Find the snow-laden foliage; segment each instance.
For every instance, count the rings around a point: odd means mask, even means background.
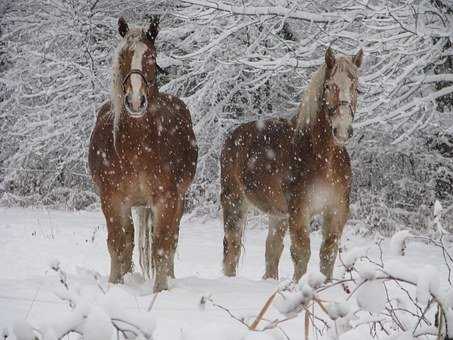
[[[1,45],[6,47],[0,54],[1,87],[7,90],[0,96],[0,170],[3,201],[12,204],[45,204],[81,208],[97,201],[86,168],[87,143],[95,118],[95,109],[109,96],[111,55],[118,42],[116,20],[121,15],[134,22],[143,23],[153,14],[161,14],[161,25],[157,43],[159,65],[169,74],[159,75],[160,90],[178,95],[187,103],[192,113],[200,151],[197,177],[189,195],[189,206],[216,212],[219,189],[218,177],[219,171],[218,157],[225,134],[235,125],[252,119],[294,115],[311,74],[323,61],[325,47],[332,46],[337,53],[351,54],[363,47],[365,59],[360,78],[359,111],[356,116],[354,139],[350,146],[354,172],[352,219],[367,224],[366,230],[409,226],[423,229],[430,226],[423,216],[437,198],[447,207],[445,215],[451,222],[453,176],[451,122],[451,99],[453,91],[451,38],[452,34],[451,4],[445,0],[339,1],[248,0],[242,1],[170,0],[124,2],[116,0],[47,1],[18,0],[3,6]]]
[[[383,252],[380,241],[367,247],[367,251],[355,248],[349,250],[349,262],[346,266],[342,261],[342,272],[331,282],[327,282],[316,272],[307,272],[299,284],[287,283],[280,285],[276,292],[269,297],[256,317],[242,318],[236,316],[225,306],[218,305],[212,296],[202,298],[202,303],[224,311],[226,316],[234,319],[244,327],[216,328],[209,324],[204,328],[196,332],[197,338],[216,338],[228,331],[229,339],[242,340],[252,335],[254,339],[291,339],[285,332],[285,324],[291,320],[292,324],[298,323],[305,340],[320,338],[335,339],[369,339],[373,338],[414,339],[421,337],[428,339],[446,339],[452,337],[453,317],[452,282],[431,265],[421,269],[415,264],[408,266],[402,261],[402,257],[393,255],[395,244],[401,244],[402,234],[398,233],[391,241],[389,254]],[[441,267],[450,271],[453,261],[450,253],[439,240],[404,235],[404,239],[412,244],[418,239],[438,245],[445,254]],[[280,313],[278,317],[271,319],[267,316],[272,308]],[[187,340],[197,339],[188,335]],[[209,310],[205,305],[204,310]]]
[[[149,311],[129,311],[124,303],[129,295],[125,290],[117,287],[112,287],[108,289],[101,284],[99,274],[92,272],[88,273],[96,283],[98,289],[94,292],[71,283],[66,272],[62,269],[58,260],[54,260],[50,265],[51,269],[56,272],[61,284],[61,289],[55,292],[60,299],[68,303],[68,311],[60,314],[54,319],[37,326],[32,326],[28,321],[21,319],[16,321],[12,330],[17,340],[57,340],[66,338],[71,333],[80,335],[83,340],[115,339],[119,340],[128,339],[152,340],[155,327],[154,317]],[[3,338],[9,338],[7,333]]]

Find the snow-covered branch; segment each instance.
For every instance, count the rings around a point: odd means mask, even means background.
[[[348,21],[352,20],[343,13],[337,12],[325,12],[321,14],[306,12],[298,10],[294,10],[293,8],[286,8],[278,6],[257,7],[247,6],[236,6],[219,1],[205,0],[181,0],[182,2],[228,12],[232,14],[239,15],[262,16],[267,16],[271,15],[303,20],[312,22],[322,23],[336,21]]]

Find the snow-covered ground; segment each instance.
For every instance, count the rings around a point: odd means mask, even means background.
[[[36,326],[49,319],[56,319],[68,309],[67,304],[55,296],[54,292],[60,284],[56,275],[48,266],[55,258],[61,262],[61,266],[69,275],[69,281],[75,285],[96,287],[94,283],[84,269],[94,270],[102,274],[102,283],[106,288],[109,265],[109,258],[106,246],[106,229],[102,214],[98,212],[66,212],[60,211],[11,208],[0,208],[0,328],[9,327],[18,319],[26,319]],[[177,279],[171,282],[171,289],[158,295],[153,310],[156,322],[155,340],[192,339],[189,334],[200,329],[212,327],[218,330],[223,327],[244,328],[241,324],[230,317],[223,311],[210,305],[200,309],[200,298],[205,295],[211,295],[215,302],[227,308],[235,315],[253,318],[278,285],[278,281],[261,281],[264,268],[264,257],[266,229],[262,226],[248,228],[245,235],[245,251],[242,255],[238,278],[224,278],[221,269],[223,228],[220,220],[185,216],[182,222],[180,239],[175,266]],[[435,266],[444,276],[446,270],[442,265],[440,250],[422,243],[411,243],[403,260],[406,266],[415,270],[429,264]],[[137,273],[122,288],[125,292],[123,302],[126,309],[145,311],[152,298],[151,283],[142,281]],[[299,339],[303,337],[304,318],[300,317],[281,325],[291,339]],[[281,280],[290,278],[292,274],[292,265],[289,254],[289,241],[287,237],[280,267]],[[346,230],[341,243],[347,247],[372,245],[374,241],[353,236],[352,230]],[[320,232],[312,232],[312,257],[309,267],[317,269],[320,241]],[[271,308],[265,316],[269,319],[281,316],[276,309]],[[343,290],[338,289],[337,294],[344,295]],[[388,242],[384,242],[384,249],[388,248]],[[226,330],[224,337],[230,339]]]

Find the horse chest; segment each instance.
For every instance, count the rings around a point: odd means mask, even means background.
[[[320,213],[326,208],[331,207],[337,205],[342,198],[342,190],[336,185],[332,183],[327,181],[319,180],[312,184],[307,186],[308,188],[306,195],[306,201],[314,213]]]
[[[303,200],[308,206],[311,211],[316,214],[321,213],[326,209],[330,208],[334,208],[348,200],[349,190],[349,181],[350,175],[348,171],[348,164],[341,162],[338,164],[337,159],[329,158],[316,159],[317,161],[309,163],[305,163],[305,168],[302,172],[302,176],[298,178],[298,183],[297,187],[303,192]]]

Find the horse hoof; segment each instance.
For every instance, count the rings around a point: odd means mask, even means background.
[[[271,274],[265,273],[262,278],[264,280],[277,280],[278,282],[278,274]]]
[[[229,271],[225,270],[224,273],[225,276],[228,277],[235,277],[236,275],[236,271]]]
[[[168,283],[166,282],[158,282],[156,281],[154,285],[153,291],[154,293],[158,293],[165,290],[168,290]]]
[[[116,275],[112,276],[111,274],[109,278],[109,283],[114,284],[120,284],[124,283],[123,277]]]

